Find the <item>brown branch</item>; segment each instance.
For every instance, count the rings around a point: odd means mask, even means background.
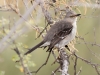
[[[35,71],[30,72],[33,73],[37,74],[40,69],[47,64],[48,61],[51,53],[50,51],[49,53],[45,62],[46,63],[44,63]]]
[[[17,47],[14,49],[14,50],[19,57],[20,58],[19,63],[20,61],[21,65],[23,68],[24,75],[28,75],[27,74],[28,71],[29,75],[32,75],[27,67],[24,66],[23,58],[22,57]],[[26,70],[27,70],[27,71],[26,72]]]
[[[27,11],[28,9],[28,7],[26,3],[28,1],[23,0],[22,1],[24,4],[26,8]],[[31,18],[34,19],[31,13],[29,13]]]
[[[83,38],[79,36],[79,38],[83,41],[87,48],[92,54],[93,55],[100,60],[100,58],[95,54],[97,53],[95,53],[88,47],[87,43],[84,38]],[[91,45],[96,45],[97,47],[97,44],[95,43],[93,44],[92,42]],[[98,44],[98,46],[99,46],[99,45]]]
[[[45,2],[41,1],[37,3],[41,6],[42,10],[43,13],[47,22],[48,22],[44,29],[42,30],[37,38],[39,38],[41,35],[47,28],[49,24],[53,24],[54,23],[52,19],[51,15],[48,11],[44,6]]]
[[[57,75],[55,73],[60,69],[60,65],[58,68],[51,72],[53,73],[50,75]]]
[[[74,67],[74,75],[76,75],[76,73],[77,69],[76,71],[77,63],[77,56],[75,56],[75,60],[74,64],[75,62]]]
[[[81,73],[82,69],[82,67],[81,67],[77,74],[75,75],[79,75]]]
[[[98,68],[100,65],[100,64],[92,63],[92,62],[81,57],[76,54],[73,54],[79,59],[80,59],[90,65],[94,68],[95,68],[96,71],[98,75],[100,75],[100,70],[99,72]]]

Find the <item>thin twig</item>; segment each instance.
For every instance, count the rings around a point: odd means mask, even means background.
[[[79,75],[81,73],[82,69],[82,67],[81,67],[77,74],[75,75]]]
[[[74,67],[74,75],[76,75],[77,69],[76,70],[77,64],[77,56],[75,54],[75,60],[74,64],[75,62]]]
[[[58,68],[51,72],[53,73],[50,75],[55,75],[55,73],[59,70],[60,66]]]
[[[87,63],[88,64],[89,64],[94,68],[95,68],[96,71],[98,75],[100,75],[100,70],[99,72],[98,68],[100,65],[100,64],[92,63],[92,62],[81,57],[76,54],[74,55],[78,57],[76,58],[78,58]]]
[[[46,63],[44,63],[35,71],[30,72],[33,73],[37,74],[37,73],[42,67],[46,65],[49,59],[51,52],[49,52],[48,56],[45,62]]]
[[[85,44],[87,48],[94,56],[100,60],[100,58],[95,54],[97,53],[95,53],[88,47],[87,43],[84,38],[80,37],[78,38],[82,39]],[[96,43],[95,42],[95,44],[96,44]]]
[[[17,47],[14,49],[14,50],[18,56],[19,56],[21,65],[23,68],[24,75],[27,75],[26,68],[24,65],[23,59]]]

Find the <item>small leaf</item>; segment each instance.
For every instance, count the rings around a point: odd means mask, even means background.
[[[28,48],[28,46],[26,45],[22,46],[25,48]]]
[[[12,57],[13,62],[14,61],[19,60],[19,57],[16,55]]]
[[[19,68],[22,73],[24,70],[22,66]]]

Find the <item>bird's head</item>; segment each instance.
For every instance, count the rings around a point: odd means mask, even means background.
[[[69,21],[73,22],[77,20],[77,17],[81,15],[82,14],[76,14],[76,12],[72,10],[68,10],[67,9],[65,18]]]

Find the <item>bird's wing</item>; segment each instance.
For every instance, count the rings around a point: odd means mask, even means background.
[[[55,32],[55,36],[54,34],[52,41],[51,39],[51,42],[47,51],[51,51],[54,46],[62,40],[69,34],[71,33],[73,27],[71,23],[67,22],[68,23],[62,23],[64,24],[60,26],[62,26],[61,29],[60,28],[56,34]]]

